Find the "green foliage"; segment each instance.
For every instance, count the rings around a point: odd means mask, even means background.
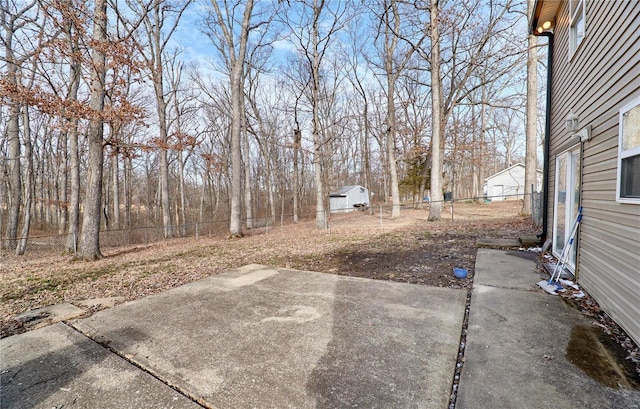
[[[430,189],[430,168],[426,173],[427,175],[425,179],[425,168],[427,164],[426,156],[421,155],[417,155],[408,160],[408,168],[406,177],[399,181],[399,187],[401,195],[405,195],[412,194],[410,195],[421,197],[423,192],[420,192],[420,188],[423,182],[426,189]]]

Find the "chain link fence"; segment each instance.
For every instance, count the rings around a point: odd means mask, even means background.
[[[399,222],[392,219],[393,205],[375,205],[364,207],[324,210],[324,231],[341,228],[360,229],[395,227]],[[143,226],[124,229],[104,230],[100,232],[100,246],[104,249],[158,242],[164,240],[167,236],[162,226]],[[27,241],[26,254],[76,254],[80,238],[66,234],[29,237]],[[229,233],[229,220],[216,220],[212,221],[172,226],[173,237],[182,238],[226,237]],[[442,219],[466,219],[470,217],[488,217],[477,211],[468,214],[460,211],[466,206],[482,206],[491,204],[491,198],[467,198],[453,200],[450,196],[442,202]],[[253,228],[249,230],[251,234],[268,234],[275,229],[281,229],[293,224],[293,214],[281,214],[276,216],[258,217],[252,218]],[[542,193],[536,192],[532,194],[531,207],[531,218],[538,227],[542,224]],[[423,202],[399,204],[401,215],[403,210],[423,210],[426,217],[430,205],[436,202]],[[13,251],[7,249],[7,239],[0,239],[0,254],[9,254]],[[300,223],[316,220],[313,213],[306,213],[299,216]],[[503,202],[510,202],[515,217],[519,212],[518,200],[499,200]],[[499,199],[516,199],[509,196],[500,196]],[[367,216],[365,224],[363,218],[354,217],[354,215]],[[242,226],[248,226],[245,219]],[[21,239],[16,239],[14,245]]]

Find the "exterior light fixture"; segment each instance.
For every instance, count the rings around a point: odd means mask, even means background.
[[[555,21],[553,20],[545,20],[541,25],[537,27],[537,32],[541,34],[542,33],[546,31],[550,31],[555,25]]]
[[[565,127],[567,131],[572,132],[576,132],[579,128],[579,120],[578,115],[576,115],[571,109],[565,121]]]
[[[575,134],[580,137],[581,142],[587,142],[591,140],[591,125],[587,125],[578,132]]]

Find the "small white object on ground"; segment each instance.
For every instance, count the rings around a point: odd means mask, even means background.
[[[579,290],[580,288],[578,285],[573,282],[574,281],[564,279],[560,279],[559,281],[562,285],[571,287],[572,288],[576,290]]]
[[[549,284],[547,280],[543,280],[537,283],[537,285],[543,290],[548,293],[552,295],[558,295],[556,286],[552,284]]]

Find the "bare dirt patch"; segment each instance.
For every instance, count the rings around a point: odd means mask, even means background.
[[[0,337],[23,331],[21,323],[14,320],[14,314],[62,302],[76,303],[85,299],[121,296],[129,300],[136,299],[250,263],[256,263],[281,267],[444,287],[469,288],[473,279],[476,251],[475,242],[478,237],[509,238],[534,234],[538,231],[527,218],[519,216],[521,201],[485,204],[455,204],[453,223],[448,203],[443,210],[444,220],[428,222],[428,209],[403,209],[400,219],[391,220],[388,214],[374,212],[359,212],[331,216],[328,230],[317,230],[313,221],[256,231],[241,239],[230,239],[213,237],[172,239],[148,245],[104,249],[105,259],[90,263],[73,261],[71,257],[51,254],[17,257],[3,252],[0,270],[0,298]],[[469,270],[468,278],[462,280],[452,277],[453,266]]]

